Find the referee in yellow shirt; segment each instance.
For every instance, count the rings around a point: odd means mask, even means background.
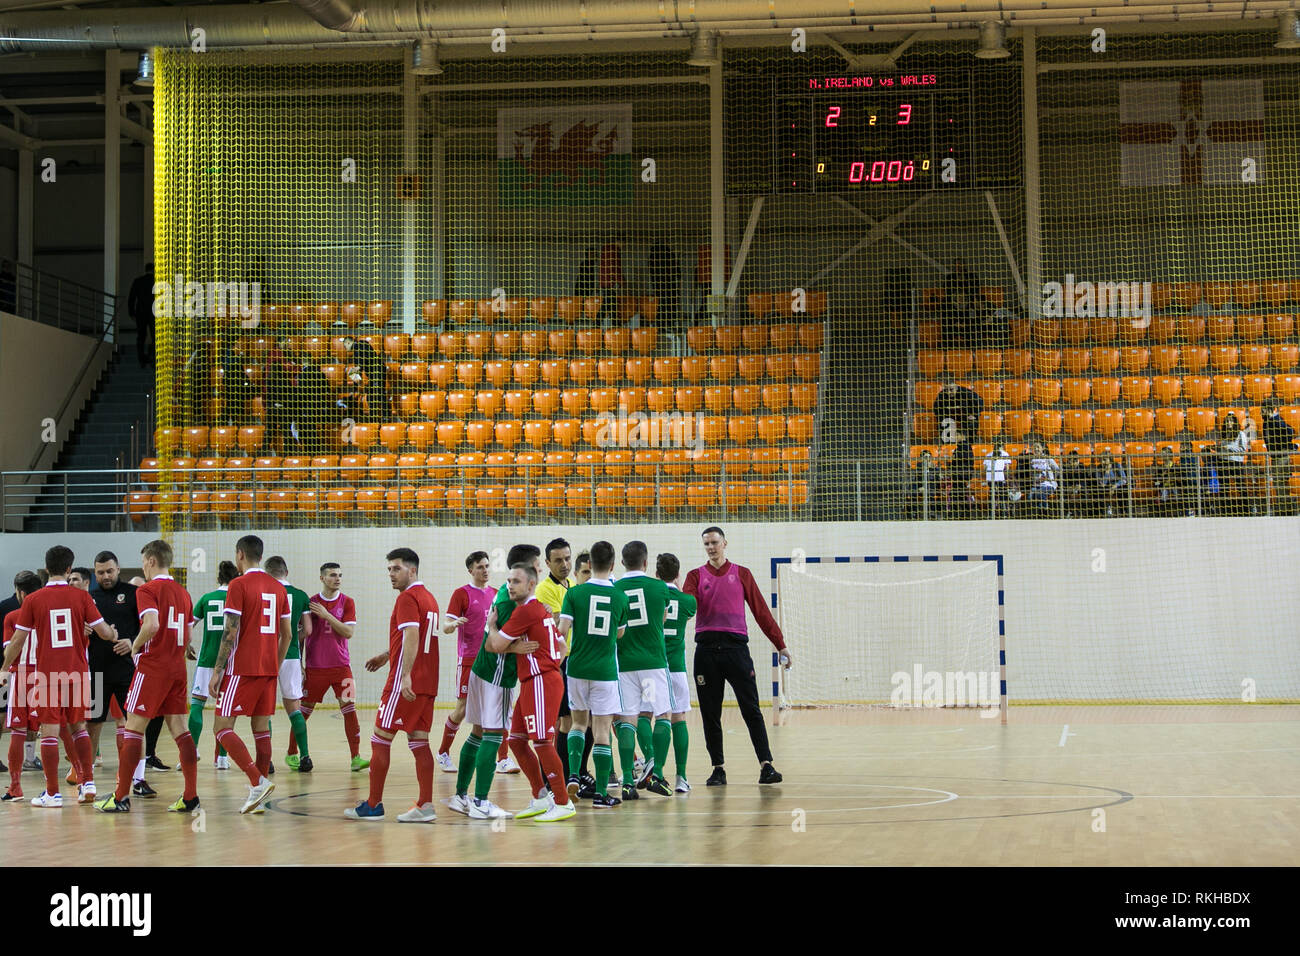
[[[570,575],[572,565],[571,548],[568,542],[562,538],[555,538],[545,546],[544,554],[549,573],[545,579],[538,584],[535,595],[538,601],[548,608],[558,623],[558,617],[566,591],[576,583]],[[565,741],[571,723],[570,710],[567,689],[567,659],[568,647],[566,642],[565,648],[566,658],[561,667],[564,683],[564,692],[561,699],[556,730],[556,749],[564,769],[566,780],[569,775],[567,747],[559,742]]]

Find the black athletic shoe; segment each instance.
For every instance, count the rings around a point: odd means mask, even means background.
[[[173,804],[168,807],[168,812],[188,813],[192,813],[198,809],[200,805],[199,799],[197,796],[191,800],[186,800],[182,796],[176,800]]]
[[[314,766],[310,757],[304,755],[299,762],[298,771],[301,773],[309,773],[313,771]]]
[[[0,773],[8,773],[8,767],[0,760]]]
[[[588,773],[581,773],[579,776],[580,783],[584,786],[594,788],[596,783],[594,776]]]
[[[673,790],[662,777],[654,777],[647,785],[644,789],[649,793],[664,796],[673,796]]]
[[[622,800],[627,801],[639,799],[639,794],[634,786],[629,785],[622,788]]]
[[[602,795],[598,794],[594,794],[592,800],[592,806],[596,809],[607,809],[616,807],[620,805],[622,801],[617,797],[608,794]]]
[[[577,799],[593,799],[598,796],[594,782],[589,784],[584,782],[579,787],[576,795]]]
[[[647,764],[644,769],[642,775],[636,784],[637,790],[646,789],[649,785],[653,777],[653,765]]]
[[[273,763],[268,766],[267,776],[274,775],[275,771],[275,767],[274,767]]]
[[[581,781],[577,775],[569,775],[566,782],[566,788],[569,795],[572,799],[578,797],[581,787]]]
[[[706,786],[723,786],[727,785],[727,780],[725,771],[723,767],[714,767],[713,771],[706,781]]]
[[[134,783],[132,787],[132,794],[137,797],[152,798],[157,796],[157,792],[144,780],[139,780]]]
[[[162,761],[155,755],[151,755],[146,758],[145,765],[147,769],[163,772],[169,771],[171,769],[167,764]]]
[[[774,784],[782,782],[783,778],[781,774],[775,770],[772,764],[766,763],[762,765],[760,777],[758,781],[761,784]]]

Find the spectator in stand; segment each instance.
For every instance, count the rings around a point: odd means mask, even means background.
[[[387,368],[383,359],[369,343],[349,335],[343,338],[344,349],[349,353],[348,376],[352,383],[363,388],[368,414],[378,419],[385,417],[389,414],[387,398]]]
[[[1046,513],[1050,502],[1057,492],[1060,472],[1060,463],[1050,455],[1044,442],[1036,441],[1033,446],[1035,455],[1030,462],[1035,474],[1034,486],[1029,493],[1030,500],[1035,502],[1040,513]]]
[[[909,517],[914,519],[938,517],[942,505],[941,486],[942,477],[940,469],[930,449],[925,449],[921,453],[913,470],[913,486],[910,498]],[[928,512],[926,505],[928,499]]]
[[[1164,517],[1172,517],[1183,511],[1183,476],[1171,446],[1162,448],[1151,471],[1150,479],[1156,495],[1156,501],[1152,510],[1153,514]]]
[[[682,279],[680,262],[665,237],[661,237],[650,247],[647,266],[647,284],[649,291],[657,300],[655,324],[667,335],[681,335],[683,325],[680,312]]]
[[[296,368],[281,359],[268,363],[265,379],[264,401],[265,413],[265,442],[278,456],[295,451],[294,431],[295,377]]]
[[[1065,498],[1066,518],[1084,518],[1092,516],[1096,477],[1092,469],[1084,464],[1077,450],[1072,450],[1065,455],[1061,475],[1061,491]]]
[[[971,518],[973,497],[969,485],[977,476],[973,445],[965,433],[958,431],[955,450],[949,467],[952,486],[952,499],[956,504],[956,516],[960,518]]]
[[[940,441],[946,444],[956,440],[954,433],[959,432],[971,435],[977,434],[979,417],[983,410],[983,398],[971,388],[957,384],[951,375],[946,375],[944,381],[945,383],[935,400],[933,410],[940,429]]]
[[[128,294],[128,313],[136,323],[136,347],[139,364],[143,367],[153,363],[155,356],[155,321],[154,308],[155,298],[153,287],[155,283],[153,261],[145,265],[145,272],[133,281]]]
[[[1232,513],[1245,513],[1245,504],[1243,493],[1247,475],[1246,456],[1250,449],[1255,433],[1253,424],[1248,417],[1240,423],[1235,414],[1230,412],[1225,418],[1218,435],[1217,453],[1219,457],[1219,478],[1225,505]],[[1258,512],[1257,506],[1251,511]]]
[[[1280,415],[1277,401],[1269,398],[1262,407],[1261,435],[1268,453],[1268,471],[1272,488],[1272,497],[1275,511],[1289,513],[1293,507],[1289,494],[1289,476],[1291,472],[1291,454],[1296,451],[1296,433],[1292,426]]]
[[[1002,442],[998,442],[990,453],[986,454],[983,461],[984,479],[989,488],[992,516],[997,517],[1001,512],[1005,517],[1008,486],[1008,479],[1012,461]]]
[[[979,284],[978,278],[966,270],[964,260],[958,258],[954,262],[950,272],[945,281],[945,338],[950,346],[969,348],[975,347]]]
[[[1106,506],[1106,517],[1114,517],[1116,504],[1126,496],[1129,485],[1129,476],[1120,455],[1112,455],[1099,476],[1099,480]]]
[[[598,286],[599,260],[599,249],[593,245],[588,245],[585,250],[583,259],[579,265],[575,275],[572,294],[574,298],[582,299],[597,294]]]
[[[297,386],[292,397],[293,419],[297,425],[299,438],[304,455],[317,456],[327,454],[327,437],[341,418],[339,402],[321,368],[312,362],[303,362],[298,375]]]

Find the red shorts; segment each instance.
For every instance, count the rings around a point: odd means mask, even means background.
[[[553,737],[564,688],[563,678],[559,671],[546,671],[540,676],[521,681],[510,729],[511,736],[525,735],[532,740],[540,742]]]
[[[36,730],[39,726],[29,697],[31,680],[31,676],[25,668],[10,672],[7,687],[7,703],[3,726],[15,731]]]
[[[466,699],[468,695],[469,677],[475,657],[458,658],[456,677],[456,682],[458,689],[458,700],[462,700]]]
[[[159,675],[152,675],[136,670],[127,695],[126,707],[128,714],[151,719],[158,716],[184,714],[188,712],[188,682],[185,676],[170,679]]]
[[[255,716],[272,716],[275,711],[278,688],[278,676],[233,676],[227,673],[223,676],[217,708],[220,716],[228,717]]]
[[[66,724],[70,725],[85,722],[92,705],[92,682],[89,672],[48,674],[37,669],[30,674],[28,686],[28,703],[37,725]]]
[[[415,701],[408,701],[401,694],[400,685],[385,688],[376,717],[376,727],[390,733],[402,731],[409,735],[415,732],[427,732],[431,729],[435,697],[430,695],[417,694]]]
[[[303,694],[303,705],[314,706],[323,700],[327,691],[332,690],[339,703],[355,703],[355,683],[350,667],[345,665],[340,667],[307,669]]]

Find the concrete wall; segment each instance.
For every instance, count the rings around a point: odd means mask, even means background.
[[[1243,680],[1253,681],[1258,699],[1300,698],[1300,641],[1295,624],[1300,597],[1294,585],[1300,542],[1292,518],[984,523],[738,524],[726,526],[732,559],[751,568],[767,592],[773,560],[801,549],[809,558],[848,555],[1003,554],[1008,688],[1012,700],[1241,698]],[[422,557],[422,578],[443,605],[465,578],[463,557],[472,550],[506,549],[522,536],[540,545],[554,535],[565,536],[578,550],[603,537],[618,546],[634,537],[647,541],[652,555],[673,550],[687,570],[704,562],[699,525],[572,526],[521,531],[507,527],[265,531],[266,553],[285,556],[295,584],[314,593],[320,563],[338,560],[344,567],[344,590],[356,598],[360,622],[353,650],[354,665],[385,648],[393,596],[385,572],[385,553],[394,546],[412,546]],[[105,546],[133,565],[148,535],[0,535],[0,581],[9,582],[16,571],[39,563],[45,549],[56,541],[69,544],[83,561]],[[232,557],[237,532],[192,532],[175,536],[176,560],[188,563],[190,592],[196,596],[214,585],[217,561]],[[874,635],[855,632],[860,616],[846,600],[842,630],[792,639],[795,688],[800,667],[831,667]],[[764,691],[770,647],[751,622],[751,644]],[[454,651],[451,637],[444,644],[440,697],[452,695]],[[382,685],[378,677],[357,673],[362,699],[373,699]],[[937,636],[962,624],[933,625]]]

